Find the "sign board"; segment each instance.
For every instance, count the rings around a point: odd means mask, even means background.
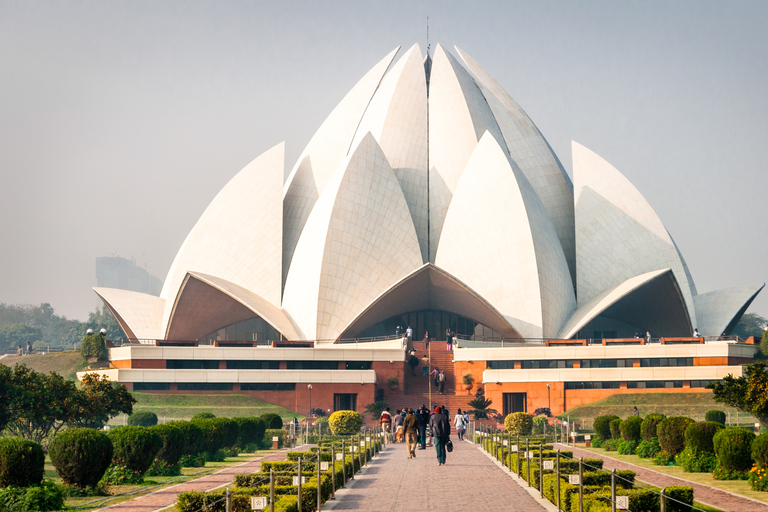
[[[503,446],[508,446],[508,440],[504,439],[503,442]]]
[[[518,447],[517,445],[513,445],[510,447],[510,451],[512,452],[516,452],[518,451]]]
[[[371,441],[371,437],[369,436],[366,437],[366,442],[370,443]]]
[[[533,451],[528,451],[526,452],[525,453],[525,458],[532,459],[536,457],[537,453]]]
[[[273,436],[272,439],[273,442],[277,442],[279,441],[279,437],[277,436]]]
[[[629,510],[629,497],[627,496],[616,496],[616,509],[619,510]]]
[[[549,460],[545,460],[544,462],[543,460],[543,469],[546,470],[553,470],[554,468],[554,461]]]
[[[264,510],[268,505],[268,497],[251,497],[251,510]]]
[[[591,440],[591,435],[587,434],[584,436],[585,440]]]
[[[577,474],[573,474],[568,476],[569,484],[574,485],[579,485],[579,475]]]
[[[575,432],[571,432],[570,435],[575,438],[577,435],[577,433]]]
[[[335,456],[336,456],[336,460],[343,460],[343,454],[341,453],[336,453]]]
[[[365,447],[366,445],[365,441],[360,441],[360,447]]]
[[[297,476],[293,476],[293,484],[294,486],[298,486],[299,484],[299,477]],[[306,483],[306,477],[304,476],[301,477],[301,482],[302,484]]]
[[[329,462],[325,461],[321,461],[320,464],[320,470],[323,471],[327,471],[329,468]]]

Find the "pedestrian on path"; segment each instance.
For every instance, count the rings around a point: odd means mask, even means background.
[[[446,445],[450,437],[451,428],[449,419],[443,412],[443,408],[439,405],[430,419],[430,425],[436,450],[436,454],[439,466],[445,465],[446,460]]]
[[[429,421],[429,412],[423,404],[419,410],[418,410],[416,415],[419,423],[420,446],[419,450],[426,450],[426,433],[427,425]]]
[[[391,431],[392,421],[392,416],[389,407],[385,407],[387,408],[381,413],[380,418],[380,422],[383,430],[385,434],[386,434],[388,438]]]
[[[400,409],[397,409],[396,413],[392,421],[392,428],[395,435],[395,443],[401,442],[402,438],[402,428],[403,418]]]
[[[456,428],[458,439],[463,442],[464,439],[464,435],[466,428],[464,417],[460,408],[454,418],[454,425]]]
[[[409,459],[415,457],[415,452],[419,429],[418,420],[414,413],[413,409],[409,408],[408,411],[408,415],[404,418],[403,427],[405,431],[405,441]]]

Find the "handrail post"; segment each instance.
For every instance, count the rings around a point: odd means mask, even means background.
[[[316,510],[320,512],[321,506],[321,470],[320,466],[321,458],[320,447],[318,444],[317,451],[317,458],[316,462],[317,468],[317,478],[316,493],[317,505]]]
[[[526,437],[526,445],[525,458],[526,462],[527,478],[526,477],[528,487],[531,487],[530,476],[531,476],[530,471],[530,462],[529,453],[530,447],[529,442],[529,438]]]
[[[336,485],[335,478],[336,473],[335,470],[335,465],[336,461],[335,454],[335,446],[331,442],[331,455],[332,487],[331,499],[335,498]]]
[[[270,482],[269,486],[270,486],[269,492],[270,512],[274,512],[274,501],[275,503],[274,496],[274,471],[271,467],[270,470]]]
[[[583,457],[580,457],[579,462],[579,512],[583,512]]]
[[[611,512],[616,512],[616,471],[614,467],[611,472]]]
[[[299,511],[302,510],[302,498],[301,494],[302,484],[302,460],[300,457],[298,460],[298,467],[297,490],[297,508]]]
[[[560,512],[561,510],[560,482],[560,449],[557,449],[556,454],[556,487],[555,491],[556,497],[556,503],[557,511]]]
[[[516,475],[520,476],[520,443],[519,434],[517,435],[516,444]]]
[[[543,480],[543,444],[539,443],[539,483],[540,497],[544,499]]]
[[[512,469],[512,458],[511,460],[512,452],[512,444],[511,433],[507,433],[508,444],[507,459],[507,466],[511,473]]]
[[[666,499],[665,488],[664,486],[661,490],[660,495],[660,512],[666,512]]]
[[[231,491],[228,487],[226,490],[225,507],[226,512],[231,512]]]
[[[342,438],[341,444],[342,462],[342,481],[343,479],[342,487],[345,487],[346,483],[346,459],[345,442]]]

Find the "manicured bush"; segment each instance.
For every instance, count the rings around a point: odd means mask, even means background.
[[[621,429],[621,436],[624,441],[635,441],[639,442],[641,439],[641,427],[643,420],[637,416],[630,416],[621,423],[620,431]]]
[[[150,466],[163,445],[163,439],[156,431],[143,427],[123,427],[118,429],[110,430],[107,435],[112,442],[114,449],[112,460],[113,466],[124,466],[129,470],[143,474]]]
[[[63,487],[47,480],[38,486],[24,487],[11,486],[4,488],[0,488],[0,511],[5,512],[19,512],[60,510],[64,508],[64,492]]]
[[[201,448],[203,452],[214,453],[224,447],[224,433],[222,429],[217,426],[213,419],[199,419],[192,422],[199,427],[202,433],[202,437]]]
[[[693,423],[692,419],[685,417],[668,417],[657,425],[657,435],[661,449],[673,457],[682,451],[685,446],[685,431],[689,425]]]
[[[130,469],[123,465],[111,465],[107,470],[99,483],[101,485],[132,485],[144,483],[143,482],[142,472],[137,471]]]
[[[190,420],[191,421],[210,419],[212,419],[216,417],[213,413],[209,412],[200,412],[195,414],[194,414]]]
[[[635,451],[636,455],[641,458],[650,458],[654,457],[659,453],[661,449],[658,440],[659,439],[655,437],[650,440],[640,442]]]
[[[112,443],[107,435],[100,431],[86,428],[76,428],[60,432],[54,437],[49,446],[49,455],[59,475],[66,484],[74,485],[80,487],[91,487],[97,484],[112,461],[113,449]]]
[[[641,425],[641,437],[643,441],[649,441],[653,438],[657,438],[657,425],[667,417],[662,414],[658,414],[654,413],[646,416]]]
[[[243,450],[247,445],[260,443],[265,429],[263,421],[255,417],[237,417],[231,419],[238,425],[238,432],[237,441],[235,446]]]
[[[705,421],[712,422],[716,422],[724,426],[726,421],[726,413],[722,411],[718,410],[710,410],[705,413]]]
[[[635,440],[627,440],[625,441],[620,441],[617,452],[623,455],[629,455],[634,454],[637,447],[639,443]]]
[[[156,459],[171,465],[176,465],[179,461],[184,451],[185,443],[184,434],[183,430],[173,423],[167,423],[150,427],[151,430],[159,435],[163,442],[162,446],[156,455]]]
[[[43,478],[45,457],[42,447],[33,441],[17,437],[1,437],[0,442],[0,487],[14,486],[23,487],[40,484]]]
[[[153,412],[147,411],[138,411],[131,414],[128,418],[127,422],[129,426],[133,426],[150,427],[158,424],[158,419],[157,415]]]
[[[339,435],[354,434],[359,432],[364,423],[363,417],[358,413],[354,411],[345,411],[344,410],[334,412],[329,418],[329,427],[334,435]]]
[[[233,447],[237,444],[238,438],[238,423],[232,419],[228,418],[215,418],[211,420],[214,424],[221,432],[222,444],[222,448],[228,448]]]
[[[720,467],[726,470],[741,471],[748,471],[752,466],[751,450],[752,444],[755,438],[755,434],[746,430],[736,427],[728,427],[717,432],[714,437],[714,448]]]
[[[260,417],[265,424],[266,429],[283,429],[283,423],[282,419],[278,414],[274,413],[266,413]]]
[[[666,501],[666,510],[669,512],[690,512],[693,504],[694,491],[692,487],[684,486],[669,486],[665,488],[665,494],[668,498]]]
[[[201,428],[195,424],[189,421],[175,421],[166,423],[165,425],[173,425],[181,430],[185,441],[182,453],[184,455],[195,456],[204,451],[204,437]]]
[[[614,415],[602,415],[604,416],[599,416],[594,419],[593,426],[597,436],[604,440],[611,439],[610,422],[616,419],[619,419],[619,417]]]
[[[717,459],[713,453],[709,452],[697,451],[687,445],[684,450],[676,456],[675,460],[677,465],[683,468],[684,471],[698,473],[711,472],[717,468]]]
[[[621,419],[615,419],[610,422],[609,426],[611,434],[611,439],[621,439],[621,424],[623,423]]]
[[[768,433],[762,433],[753,440],[751,448],[751,456],[757,467],[763,469],[768,467]]]
[[[545,434],[548,424],[549,426],[549,421],[547,416],[542,414],[543,415],[537,415],[533,417],[533,430],[537,434]]]
[[[283,438],[284,431],[281,429],[266,429],[264,436],[264,445],[271,447],[273,443],[273,437],[278,437],[278,448],[282,448],[284,444],[284,436]]]
[[[511,413],[505,417],[504,423],[506,431],[515,436],[519,435],[522,436],[528,436],[532,434],[533,424],[533,417],[531,414],[523,412],[514,412],[516,413]]]
[[[710,421],[694,423],[688,426],[685,431],[685,447],[689,448],[695,452],[706,453],[714,453],[713,437],[720,429],[725,428],[719,423]]]
[[[88,362],[104,362],[108,361],[109,357],[104,338],[101,334],[89,334],[84,337],[81,343],[81,354],[84,360]]]

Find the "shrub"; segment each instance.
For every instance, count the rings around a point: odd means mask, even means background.
[[[257,435],[259,429],[258,426],[259,419],[254,417],[239,417],[231,419],[237,424],[238,428],[237,441],[235,446],[242,449],[249,444],[260,442],[261,438],[262,437]],[[262,427],[261,434],[263,436],[264,429]]]
[[[508,414],[504,421],[505,428],[512,436],[528,436],[532,434],[533,424],[533,417],[531,414],[523,412],[517,412]]]
[[[615,419],[610,422],[609,426],[611,434],[611,439],[621,439],[621,429],[622,419]]]
[[[639,442],[641,439],[641,425],[643,421],[639,416],[630,416],[621,423],[620,431],[621,429],[621,436],[624,441],[634,441]]]
[[[194,424],[199,427],[202,433],[202,441],[200,445],[201,451],[212,453],[214,453],[219,450],[224,446],[224,432],[213,419],[202,419],[198,420],[194,420]]]
[[[669,486],[664,489],[665,495],[669,498],[666,502],[666,510],[669,512],[690,512],[694,502],[693,500],[694,492],[693,487],[683,486]]]
[[[641,458],[651,458],[656,456],[661,450],[659,445],[658,438],[655,437],[650,440],[641,442],[636,449],[635,453]]]
[[[278,414],[274,413],[266,413],[260,417],[265,424],[265,429],[283,429],[283,423],[282,419]]]
[[[705,417],[705,421],[712,422],[716,422],[724,426],[726,421],[726,413],[722,411],[718,410],[711,410],[706,412]]]
[[[272,440],[273,436],[278,438],[278,448],[281,448],[284,443],[283,433],[285,432],[281,429],[266,429],[264,437],[264,444],[271,447],[273,442]]]
[[[768,491],[768,469],[759,467],[755,464],[750,471],[748,475],[748,481],[753,490],[765,492]]]
[[[113,450],[112,443],[107,435],[100,431],[86,428],[75,428],[58,433],[49,444],[49,455],[59,475],[66,484],[75,485],[79,487],[94,486],[98,483],[112,460]]]
[[[334,435],[339,435],[354,434],[359,432],[364,422],[362,416],[358,413],[354,411],[347,411],[341,410],[333,413],[329,419],[329,427]]]
[[[199,426],[189,421],[175,421],[173,422],[169,422],[163,425],[171,425],[180,429],[184,438],[184,446],[182,450],[182,455],[196,455],[204,451],[203,444],[203,433]]]
[[[549,423],[547,415],[538,415],[533,417],[533,430],[537,434],[543,434],[546,432],[546,428]]]
[[[657,435],[661,449],[673,457],[682,451],[685,446],[685,430],[694,421],[686,417],[669,417],[662,421],[657,426]]]
[[[143,427],[123,427],[118,429],[111,430],[107,434],[112,442],[114,449],[112,461],[113,466],[124,466],[129,470],[143,474],[150,466],[163,445],[163,439],[156,431]]]
[[[688,426],[685,431],[685,447],[691,449],[695,452],[708,453],[714,453],[714,449],[713,438],[717,431],[724,427],[717,422],[707,421],[694,423]]]
[[[142,472],[136,471],[128,468],[122,465],[112,465],[107,470],[99,483],[102,485],[131,485],[143,483]]]
[[[162,446],[156,455],[156,459],[171,465],[176,465],[180,459],[184,451],[186,441],[184,437],[184,432],[179,426],[173,423],[167,423],[150,427],[151,430],[159,435],[163,442]]]
[[[0,487],[14,486],[23,487],[40,484],[43,477],[45,456],[42,447],[33,441],[17,437],[2,437],[0,441]]]
[[[194,414],[190,420],[191,421],[210,419],[212,419],[216,417],[213,413],[209,412],[200,412],[195,414]]]
[[[84,337],[81,343],[81,354],[84,360],[88,362],[106,362],[109,358],[104,338],[101,334],[89,334]]]
[[[722,466],[718,466],[712,473],[712,477],[717,480],[748,480],[749,472],[744,470],[736,470],[723,468]]]
[[[0,509],[4,512],[19,512],[60,510],[64,508],[64,491],[62,487],[50,481],[46,480],[40,486],[22,487],[12,486],[5,488],[0,488]]]
[[[641,425],[641,438],[645,441],[649,441],[653,438],[657,438],[657,425],[667,417],[661,414],[657,414],[649,414],[643,421]]]
[[[153,412],[147,411],[138,411],[131,414],[128,418],[127,422],[129,426],[133,426],[150,427],[158,424],[158,419],[157,415]]]
[[[675,460],[677,465],[683,468],[684,471],[698,473],[711,472],[717,468],[717,460],[714,454],[710,452],[699,452],[690,447],[686,446],[684,450],[676,456]]]
[[[619,419],[618,416],[612,415],[603,415],[595,418],[593,425],[597,436],[604,440],[611,439],[610,422],[616,419]]]
[[[714,435],[714,448],[720,467],[726,470],[747,471],[752,467],[751,450],[752,443],[756,436],[752,432],[736,427],[729,427],[721,430]]]
[[[634,454],[636,449],[638,445],[638,441],[633,440],[620,441],[617,452],[620,454],[625,455],[629,455]]]
[[[762,433],[753,440],[751,448],[751,456],[758,468],[768,468],[768,433]]]
[[[551,411],[549,407],[540,407],[534,410],[534,416],[538,416],[543,415],[547,417],[552,417],[552,415]]]
[[[146,473],[147,476],[179,476],[181,473],[181,467],[179,461],[175,464],[171,464],[163,460],[156,458]]]
[[[215,418],[211,420],[214,423],[215,427],[221,431],[222,444],[221,448],[227,448],[234,447],[238,441],[238,423],[232,419],[228,418]]]
[[[617,451],[622,441],[618,439],[609,439],[604,442],[603,448],[607,451]]]
[[[674,456],[665,451],[662,450],[653,457],[652,462],[655,465],[666,466],[674,461]]]

